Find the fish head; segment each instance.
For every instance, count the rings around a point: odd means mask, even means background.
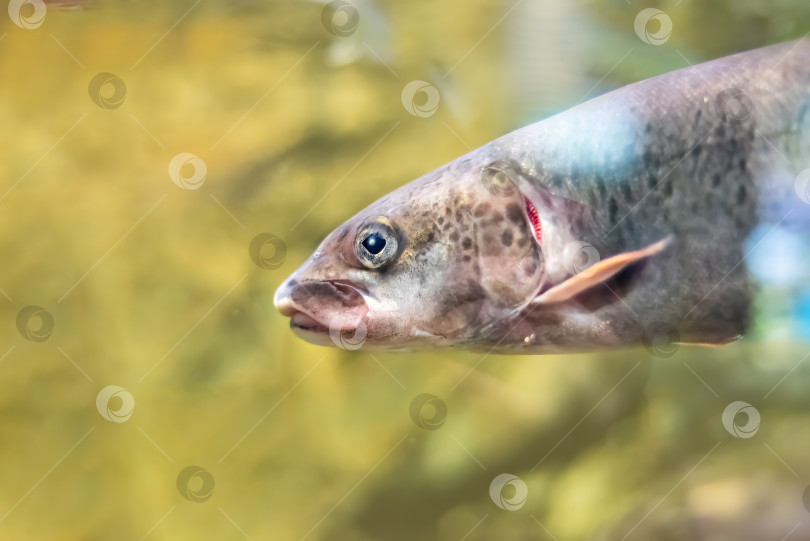
[[[290,317],[292,331],[308,342],[328,346],[409,349],[430,346],[470,346],[493,321],[501,321],[518,312],[541,288],[543,277],[543,258],[536,228],[524,196],[508,166],[473,156],[459,159],[400,188],[367,207],[327,236],[309,259],[278,288],[273,301],[284,316]]]

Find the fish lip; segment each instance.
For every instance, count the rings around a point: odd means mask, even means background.
[[[376,298],[365,288],[347,279],[337,279],[335,280],[324,280],[327,282],[340,286],[340,285],[354,289],[358,293],[365,299],[371,298],[376,300]]]
[[[317,319],[303,311],[297,311],[290,316],[290,328],[294,330],[299,330],[319,334],[330,334],[330,329],[326,327]]]
[[[331,322],[325,322],[322,318],[318,318],[314,313],[303,308],[291,299],[287,298],[287,302],[276,305],[282,316],[290,318],[290,328],[295,331],[299,330],[312,333],[329,335],[333,328]],[[349,287],[361,295],[364,299],[373,298],[366,289],[348,280],[342,279],[335,280],[308,280],[298,283],[305,287],[305,284],[309,282],[323,282],[330,283],[337,286]],[[342,326],[340,330],[347,331],[354,331],[356,327],[351,327]]]
[[[315,316],[314,314],[295,305],[288,305],[279,311],[286,317],[290,318],[290,328],[294,330],[299,329],[309,332],[315,332],[321,334],[329,334],[331,326]]]

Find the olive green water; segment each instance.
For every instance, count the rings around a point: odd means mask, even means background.
[[[743,342],[717,349],[679,348],[670,356],[654,356],[644,349],[567,356],[509,357],[442,351],[414,354],[390,354],[317,348],[295,338],[271,304],[274,290],[340,221],[392,189],[506,132],[615,86],[745,48],[800,37],[810,28],[807,2],[672,2],[659,5],[673,20],[673,35],[661,46],[642,42],[632,28],[642,5],[596,1],[573,5],[550,1],[539,7],[489,1],[358,3],[359,29],[345,38],[327,32],[318,2],[161,2],[162,7],[102,1],[87,11],[50,11],[39,28],[22,29],[0,14],[0,110],[3,164],[0,174],[0,307],[4,329],[0,357],[0,539],[469,539],[807,539],[810,519],[801,498],[810,480],[810,365],[805,344]],[[402,105],[402,90],[412,79],[432,82],[442,97],[436,113],[414,116]],[[190,191],[171,182],[169,162],[182,151],[197,155],[208,168],[203,181]],[[747,401],[762,415],[758,430],[733,436],[722,424],[723,411],[734,401]],[[249,257],[250,241],[263,232],[278,236],[287,248],[282,264],[264,269]],[[520,478],[490,498],[490,483],[503,472]],[[193,162],[180,170],[186,178],[198,173]],[[543,23],[543,38],[526,30]]]

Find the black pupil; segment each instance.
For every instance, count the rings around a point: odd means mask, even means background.
[[[379,253],[385,248],[386,242],[383,236],[379,233],[374,232],[368,235],[364,240],[362,244],[367,251],[372,254],[375,255]]]

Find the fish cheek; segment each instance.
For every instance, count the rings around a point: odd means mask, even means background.
[[[474,257],[473,240],[463,232],[461,224],[454,220],[451,230],[442,235],[431,233],[424,235],[423,241],[416,239],[409,244],[409,248],[391,270],[399,275],[397,294],[418,329],[433,335],[450,338],[460,336],[475,321],[485,300],[486,296],[478,281],[477,261]]]
[[[479,217],[475,229],[475,240],[478,258],[478,273],[481,286],[496,307],[517,307],[533,296],[539,288],[543,272],[542,257],[538,244],[531,235],[522,212],[514,201],[502,201],[500,206],[490,205],[487,214]],[[514,210],[516,206],[518,210],[518,216]]]
[[[431,319],[429,332],[444,337],[451,337],[458,336],[470,330],[470,326],[477,320],[486,299],[486,293],[472,274],[465,278],[460,278],[457,273],[455,283],[445,285],[443,292],[435,297],[437,301],[436,312]]]

